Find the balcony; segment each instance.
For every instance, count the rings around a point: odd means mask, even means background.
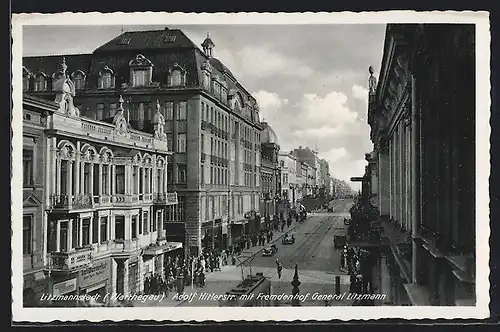
[[[92,253],[93,249],[89,246],[90,247],[80,248],[75,251],[69,252],[56,252],[51,254],[52,271],[65,272],[74,272],[87,267],[91,264],[92,257]]]
[[[154,198],[154,204],[161,205],[174,205],[178,203],[178,197],[176,192],[171,192],[169,193],[157,193]]]
[[[124,258],[128,257],[141,249],[139,243],[138,239],[132,239],[126,240],[120,239],[116,239],[108,242],[108,248],[111,253],[113,257],[124,257]]]
[[[82,195],[52,195],[50,198],[50,205],[53,211],[54,210],[67,211],[76,210],[91,209],[93,205],[93,197],[89,194],[84,194]]]
[[[165,141],[154,138],[152,134],[150,134],[134,130],[131,130],[124,135],[123,135],[115,131],[115,125],[82,117],[73,117],[58,113],[54,113],[52,119],[47,128],[52,131],[64,133],[69,132],[75,135],[79,135],[100,140],[144,148],[162,150],[167,151],[167,142]]]
[[[100,196],[93,196],[93,206],[96,207],[100,206],[98,207],[110,206],[111,204],[111,196],[107,195],[102,195]]]

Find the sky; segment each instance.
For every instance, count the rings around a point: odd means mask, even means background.
[[[300,146],[318,149],[320,157],[329,161],[331,175],[349,183],[354,190],[359,189],[359,183],[350,182],[350,177],[363,175],[366,163],[364,155],[372,150],[367,119],[369,65],[373,66],[376,72],[380,69],[385,33],[385,24],[324,24],[320,25],[204,25],[167,26],[181,29],[195,44],[200,45],[208,33],[215,44],[213,55],[224,63],[240,82],[259,102],[261,120],[268,122],[278,136],[281,151],[289,151]],[[88,53],[117,36],[123,31],[164,29],[166,26],[24,26],[23,31],[23,56]]]

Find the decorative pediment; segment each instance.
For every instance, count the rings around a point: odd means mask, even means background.
[[[101,76],[105,73],[111,73],[109,74],[114,75],[114,71],[107,65],[103,63],[102,65],[101,63],[101,70],[99,72],[99,76]]]
[[[136,67],[150,67],[154,66],[152,62],[151,61],[141,54],[137,54],[135,58],[129,61],[129,66]]]
[[[23,207],[37,207],[41,206],[42,202],[42,200],[34,195],[35,194],[30,194],[30,195],[23,199]]]
[[[169,73],[171,73],[175,71],[181,71],[179,72],[184,73],[187,71],[184,68],[177,63],[173,63],[175,64],[169,69]]]

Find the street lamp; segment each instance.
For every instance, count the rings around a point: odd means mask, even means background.
[[[298,271],[298,266],[296,263],[295,268],[295,270],[293,279],[291,283],[293,287],[292,290],[292,295],[293,297],[292,302],[292,306],[300,306],[300,302],[298,296],[300,289],[299,291],[299,287],[301,283],[299,280]]]

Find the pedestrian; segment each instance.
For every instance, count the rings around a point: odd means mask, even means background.
[[[277,271],[279,280],[281,277],[282,270],[282,266],[281,262],[277,259],[276,261],[277,265]]]

